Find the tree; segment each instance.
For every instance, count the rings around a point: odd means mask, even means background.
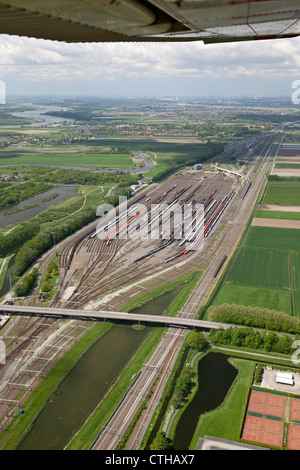
[[[191,347],[192,349],[196,349],[197,351],[201,351],[206,347],[207,343],[206,339],[203,333],[204,332],[201,332],[191,331],[188,336],[187,339],[187,345]]]
[[[165,433],[161,430],[156,434],[156,436],[151,445],[150,446],[150,450],[172,450],[172,440],[166,437]]]

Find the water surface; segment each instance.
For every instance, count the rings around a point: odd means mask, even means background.
[[[215,409],[221,405],[225,399],[228,392],[232,384],[238,373],[237,369],[229,363],[228,356],[211,352],[204,356],[198,363],[198,389],[193,399],[181,416],[177,426],[173,446],[175,450],[188,450],[200,416],[204,413]]]
[[[78,195],[76,188],[73,186],[58,186],[42,193],[0,210],[0,228],[3,228],[9,225],[14,224],[35,216],[40,213],[46,209],[59,203],[63,201],[68,198]],[[20,209],[33,204],[38,204],[34,207],[24,209],[9,215],[5,215],[4,213],[9,210],[16,209]],[[55,194],[58,193],[58,196],[48,201],[43,202],[43,199],[48,197],[52,194]]]

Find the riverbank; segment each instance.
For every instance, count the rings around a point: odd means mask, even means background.
[[[95,324],[90,331],[69,350],[50,371],[28,399],[22,405],[24,413],[21,417],[17,416],[7,429],[3,432],[4,436],[0,435],[0,445],[4,450],[18,447],[25,434],[29,432],[33,424],[42,413],[50,398],[75,367],[90,348],[99,340],[105,337],[109,338],[108,333],[119,326],[117,325],[106,323]],[[77,431],[67,448],[87,449],[96,437],[101,427],[108,420],[124,393],[131,385],[142,364],[146,362],[153,352],[164,331],[164,327],[156,328],[151,331],[147,328],[142,331],[136,331],[134,335],[141,335],[145,337],[134,355],[130,355],[126,364],[114,379],[100,402],[90,417],[85,417],[87,423]],[[178,292],[178,296],[169,299],[169,303],[173,303],[182,292]],[[180,286],[171,283],[169,290]],[[190,283],[186,282],[184,285],[186,293]],[[130,325],[126,325],[127,331],[134,331]],[[157,290],[156,295],[161,294],[161,290]],[[183,282],[188,278],[184,276]],[[160,303],[160,309],[164,303]]]
[[[69,349],[63,356],[53,367],[42,380],[22,405],[24,412],[22,415],[16,415],[12,422],[0,434],[0,448],[3,450],[12,450],[16,449],[39,415],[50,397],[55,391],[57,387],[77,363],[80,357],[114,325],[109,323],[94,324],[89,332],[88,332]]]

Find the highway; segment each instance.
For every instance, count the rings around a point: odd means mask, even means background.
[[[122,320],[131,321],[135,323],[156,323],[173,326],[172,325],[184,328],[221,329],[229,327],[229,325],[190,318],[175,317],[152,315],[147,315],[123,312],[83,310],[56,308],[52,307],[48,308],[28,306],[20,306],[0,304],[0,312],[7,314],[8,313],[15,315],[35,316],[51,318],[60,318],[91,321],[110,320],[115,321]]]

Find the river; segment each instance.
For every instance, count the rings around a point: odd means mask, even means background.
[[[32,110],[10,113],[17,117],[29,119],[37,121],[37,122],[31,124],[17,125],[7,125],[0,126],[0,128],[15,128],[28,127],[53,126],[58,126],[64,123],[72,123],[76,122],[72,119],[68,119],[54,116],[47,115],[44,113],[54,111],[63,111],[68,110],[68,108],[59,106],[45,105],[36,105],[32,103],[23,103],[24,106],[32,106],[33,108]]]

